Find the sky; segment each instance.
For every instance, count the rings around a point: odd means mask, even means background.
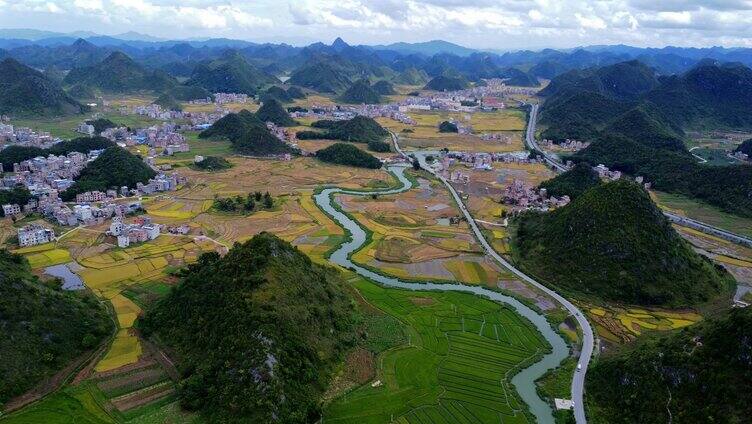
[[[91,31],[108,36],[131,31],[167,39],[213,38],[218,37],[267,42],[283,42],[300,45],[316,41],[330,42],[338,36],[351,44],[387,44],[400,41],[415,42],[442,39],[473,48],[504,50],[552,48],[568,48],[587,45],[624,44],[643,47],[684,46],[752,47],[752,0],[460,0],[135,0],[0,0],[0,28],[31,28],[58,32]]]

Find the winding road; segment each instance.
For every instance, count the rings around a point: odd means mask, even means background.
[[[504,267],[508,269],[524,281],[534,286],[558,301],[577,321],[583,333],[583,341],[578,366],[573,376],[571,387],[572,399],[574,403],[574,413],[577,424],[585,424],[587,421],[584,408],[584,385],[587,369],[593,353],[595,340],[593,330],[584,314],[573,304],[565,298],[554,291],[525,274],[502,257],[491,247],[454,187],[442,176],[426,163],[425,155],[415,154],[421,166],[436,177],[447,187],[473,231],[476,237],[487,253],[491,257]],[[538,105],[533,105],[530,117],[526,138],[534,140],[535,126]],[[408,158],[407,154],[400,148],[397,135],[391,132],[395,150],[404,157]]]

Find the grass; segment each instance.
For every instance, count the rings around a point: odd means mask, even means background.
[[[103,400],[100,394],[90,388],[88,384],[68,387],[49,396],[37,403],[33,404],[1,421],[5,424],[33,424],[44,423],[67,424],[95,424],[116,423],[114,419],[103,411],[100,406]]]
[[[362,279],[358,279],[353,283],[367,302],[404,323],[408,342],[384,352],[379,357],[377,375],[380,385],[367,384],[334,400],[325,410],[323,423],[382,423],[387,422],[410,423],[520,423],[533,422],[526,414],[526,406],[521,404],[509,382],[516,367],[531,359],[547,348],[545,341],[532,327],[511,310],[499,304],[462,293],[421,293],[381,287]]]
[[[657,202],[660,207],[686,216],[725,230],[748,236],[752,236],[752,218],[743,218],[723,211],[718,208],[681,195],[658,192],[653,192],[653,197]]]

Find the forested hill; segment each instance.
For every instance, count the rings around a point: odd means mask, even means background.
[[[569,170],[549,180],[542,182],[538,188],[546,189],[549,196],[559,197],[566,195],[573,199],[577,198],[589,189],[601,183],[598,174],[592,167],[585,163],[579,163]]]
[[[589,403],[592,407],[592,416],[588,419],[595,424],[620,424],[669,422],[682,423],[745,423],[752,414],[752,404],[749,400],[749,394],[752,390],[752,308],[733,309],[717,319],[702,322],[676,333],[649,340],[633,349],[613,356],[604,356],[588,371],[586,388]]]
[[[552,285],[581,296],[629,304],[683,307],[704,302],[730,290],[735,281],[727,273],[696,253],[675,231],[641,186],[626,180],[619,180],[590,188],[566,206],[549,213],[527,213],[520,218],[515,241],[517,258],[524,268]]]
[[[215,60],[200,63],[195,68],[186,85],[201,87],[213,93],[221,92],[234,93],[243,93],[254,96],[263,86],[280,83],[278,79],[258,69],[246,61],[239,53],[230,52]]]
[[[33,116],[55,116],[81,113],[88,109],[66,94],[58,84],[50,80],[41,73],[12,59],[8,58],[0,62],[0,115],[20,116],[24,117]]]
[[[181,403],[186,409],[198,411],[210,422],[297,423],[315,423],[320,417],[321,398],[343,353],[355,343],[354,304],[345,291],[343,282],[336,271],[316,264],[290,244],[268,233],[262,233],[241,244],[236,244],[223,259],[215,253],[205,254],[182,274],[180,284],[163,300],[147,313],[140,325],[145,334],[154,338],[174,352],[182,374]]]
[[[0,248],[0,320],[2,331],[0,341],[0,411],[4,402],[27,391],[44,378],[48,377],[66,366],[85,351],[97,347],[112,330],[113,324],[106,311],[94,297],[73,292],[66,292],[50,288],[40,282],[31,272],[30,266],[25,258]]]
[[[72,186],[59,195],[65,200],[73,199],[76,194],[94,190],[104,191],[111,188],[118,189],[123,186],[135,188],[138,182],[146,183],[157,174],[140,158],[117,146],[113,146],[106,149],[83,169]]]
[[[178,84],[175,79],[163,71],[159,70],[149,70],[138,64],[125,54],[120,52],[114,52],[100,63],[86,67],[72,69],[64,79],[64,84],[72,86],[81,85],[98,89],[105,92],[123,93],[146,90],[161,91],[174,87]]]
[[[231,113],[218,120],[209,128],[199,134],[199,138],[220,139],[226,139],[230,141],[234,151],[241,154],[257,156],[275,155],[289,153],[296,153],[296,151],[280,140],[271,133],[264,122],[257,115],[242,109],[239,113]],[[273,108],[267,108],[268,113],[263,118],[268,119],[291,119],[285,110],[281,108],[276,100],[270,100],[278,105],[281,112],[275,113]]]

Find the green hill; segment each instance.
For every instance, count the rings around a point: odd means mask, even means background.
[[[55,116],[82,113],[88,109],[69,96],[54,82],[46,78],[43,74],[12,59],[8,58],[0,62],[0,114],[23,117],[32,116]]]
[[[509,68],[504,71],[505,84],[510,86],[525,87],[537,87],[541,85],[538,80],[535,76],[531,74],[515,68]]]
[[[578,197],[589,189],[598,185],[601,183],[597,172],[589,165],[585,163],[578,163],[571,169],[549,180],[543,182],[537,187],[540,189],[545,188],[549,196],[560,197],[564,195],[569,196],[572,200]]]
[[[182,107],[181,103],[196,100],[211,98],[214,96],[207,90],[201,87],[195,86],[178,85],[165,91],[154,102],[154,104],[158,104],[163,108],[169,110],[174,110],[181,111]]]
[[[230,113],[219,119],[210,127],[199,134],[199,138],[224,139],[231,140],[236,139],[251,126],[263,126],[264,122],[257,118],[255,114],[244,109],[237,113]]]
[[[278,86],[272,86],[267,89],[260,97],[261,102],[265,103],[270,100],[273,99],[281,103],[290,103],[294,100],[292,96],[287,91],[282,88]]]
[[[314,90],[323,93],[336,93],[344,90],[351,85],[351,81],[345,73],[326,63],[321,61],[317,61],[303,66],[294,71],[287,83]]]
[[[32,274],[27,260],[19,255],[12,254],[1,248],[0,253],[0,274],[2,278],[0,285],[0,314],[2,325],[2,336],[0,340],[0,381],[0,405],[9,399],[19,395],[30,389],[43,379],[56,373],[85,352],[99,345],[112,330],[113,324],[105,309],[92,295],[50,289]]]
[[[416,86],[425,84],[429,79],[429,78],[425,71],[419,70],[413,67],[411,67],[401,72],[401,73],[396,76],[393,81],[397,84]]]
[[[213,93],[223,92],[228,93],[244,93],[250,95],[254,95],[265,86],[280,83],[278,79],[261,71],[249,63],[239,53],[230,53],[219,59],[209,62],[200,63],[195,68],[190,79],[185,84],[189,86],[199,86]]]
[[[294,86],[287,88],[287,94],[290,98],[295,99],[304,99],[307,97],[305,93],[301,88]]]
[[[385,80],[381,80],[373,84],[371,88],[379,95],[386,96],[393,95],[397,94],[391,82]]]
[[[232,164],[224,158],[219,156],[206,156],[203,160],[199,162],[194,164],[196,168],[207,171],[218,171],[231,168]]]
[[[684,307],[710,300],[734,285],[733,279],[706,259],[699,256],[673,229],[668,221],[639,185],[624,179],[591,188],[565,207],[546,214],[526,214],[520,220],[515,241],[515,253],[519,262],[528,270],[552,285],[583,296],[630,304]]]
[[[263,122],[273,122],[275,125],[285,127],[294,126],[298,124],[292,119],[286,109],[282,106],[280,102],[274,98],[266,100],[256,113],[256,117]]]
[[[82,84],[76,84],[66,89],[67,94],[75,99],[82,101],[92,101],[96,98],[96,94],[94,90],[90,87],[86,85]]]
[[[80,68],[74,68],[65,76],[64,83],[69,86],[82,85],[108,92],[122,93],[147,90],[154,91],[163,91],[178,85],[177,81],[165,72],[160,70],[148,70],[144,68],[122,52],[114,52],[104,60],[96,65]]]
[[[424,88],[427,90],[442,91],[457,91],[462,90],[468,87],[467,81],[460,77],[453,77],[441,75],[434,78],[429,81]]]
[[[354,305],[336,271],[316,264],[290,244],[268,233],[262,233],[241,244],[236,244],[222,259],[215,253],[205,254],[182,274],[180,285],[146,314],[140,325],[144,332],[174,352],[182,374],[180,395],[182,407],[199,412],[209,422],[279,422],[292,423],[315,422],[320,418],[322,397],[345,351],[355,344]]]
[[[9,146],[4,149],[0,150],[0,163],[2,163],[3,167],[6,172],[11,172],[13,169],[13,164],[39,156],[46,156],[47,151],[38,147],[17,145],[14,144]]]
[[[748,155],[752,158],[752,138],[746,140],[739,145],[735,150],[736,151],[741,152]]]
[[[618,134],[646,145],[652,147],[676,151],[683,151],[687,149],[680,135],[671,130],[665,123],[661,122],[657,112],[651,112],[646,104],[633,109],[620,116],[605,127],[603,131],[608,134]]]
[[[456,124],[448,121],[444,121],[439,124],[439,125],[438,129],[440,133],[457,133],[460,131],[459,130]]]
[[[359,115],[349,120],[335,121],[326,120],[316,121],[311,125],[315,128],[325,129],[325,132],[303,131],[298,133],[298,137],[302,139],[327,139],[367,143],[373,141],[383,141],[390,133],[373,119]]]
[[[110,188],[119,188],[123,186],[135,188],[138,182],[145,183],[157,174],[138,157],[119,147],[113,145],[100,154],[98,158],[88,164],[81,172],[72,186],[60,194],[62,199],[67,200],[74,199],[76,194],[94,190],[104,191]]]
[[[182,106],[178,100],[170,94],[165,93],[160,96],[152,103],[161,106],[165,110],[178,111],[182,111]]]
[[[259,156],[276,155],[288,153],[296,153],[293,149],[273,135],[265,126],[252,125],[238,137],[231,140],[233,150],[241,154],[255,156]]]
[[[704,321],[675,333],[650,339],[637,347],[613,356],[603,356],[588,370],[586,386],[588,402],[591,406],[590,422],[616,424],[672,422],[681,423],[747,423],[752,412],[749,394],[752,389],[752,366],[749,361],[752,356],[752,308],[730,310],[716,319]]]
[[[380,96],[371,86],[368,80],[362,79],[352,84],[338,99],[341,103],[360,104],[377,104],[381,102]]]
[[[316,152],[316,157],[322,161],[341,165],[345,165],[363,168],[377,169],[381,168],[382,164],[377,158],[351,144],[345,143],[336,143],[329,146]]]
[[[119,125],[108,119],[104,118],[96,118],[98,119],[84,121],[88,124],[93,126],[95,134],[100,134],[101,132],[111,128],[115,128],[119,126]]]

